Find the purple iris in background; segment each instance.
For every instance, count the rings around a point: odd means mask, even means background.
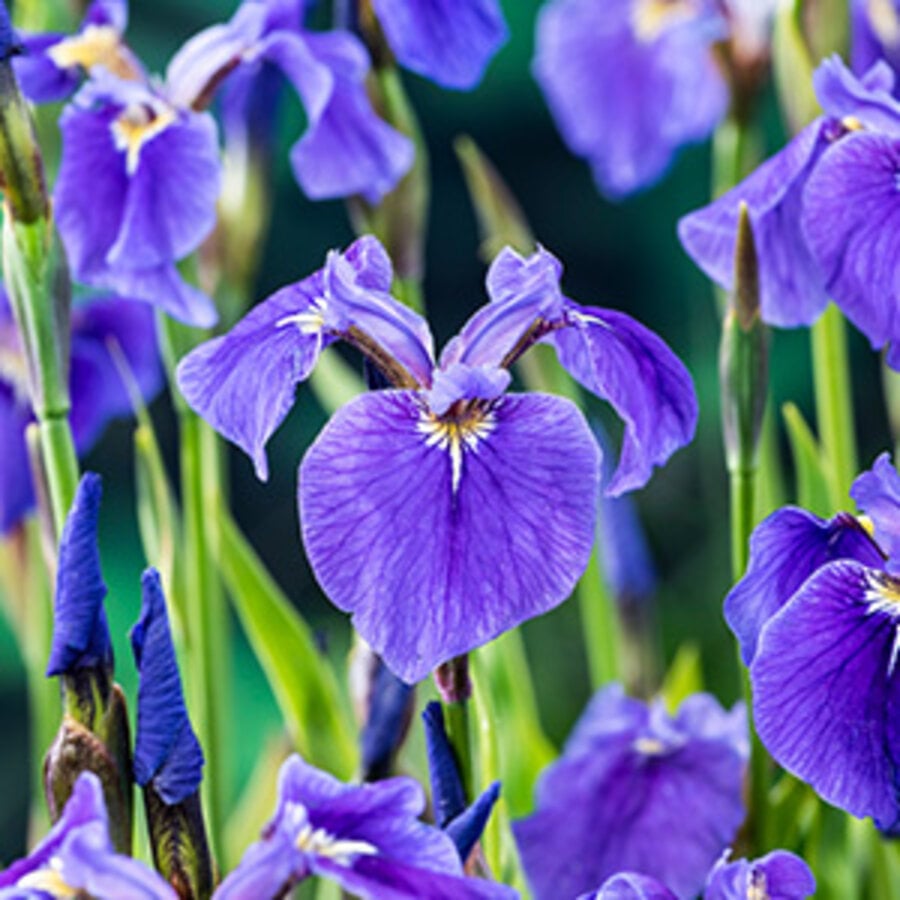
[[[854,71],[861,74],[867,71],[879,60],[886,60],[895,72],[900,70],[900,4],[895,0],[850,0],[851,32],[851,60]]]
[[[149,568],[142,577],[142,608],[140,617],[131,632],[131,644],[140,679],[138,695],[137,728],[134,756],[135,781],[142,787],[150,785],[167,805],[180,803],[197,792],[202,778],[203,753],[188,717],[169,625],[165,599],[158,571]]]
[[[617,199],[659,180],[681,146],[708,138],[728,108],[728,88],[713,56],[712,45],[728,36],[727,21],[715,4],[706,0],[627,0],[604,4],[593,0],[553,0],[544,6],[538,19],[533,69],[562,135],[572,152],[588,161],[601,192]]]
[[[114,852],[108,830],[108,822],[100,780],[93,773],[85,772],[78,777],[61,817],[29,856],[15,863],[0,873],[0,900],[44,899],[50,897],[89,896],[98,900],[120,900],[125,897],[135,900],[176,900],[176,893],[159,875],[137,860]]]
[[[234,105],[244,106],[261,79],[270,79],[273,66],[290,83],[305,108],[308,123],[306,131],[291,149],[290,158],[295,178],[306,194],[315,200],[361,194],[373,204],[394,187],[411,166],[415,155],[412,142],[376,116],[364,86],[370,67],[369,56],[360,40],[348,32],[313,33],[302,28],[303,0],[244,0],[229,23],[209,27],[188,41],[171,62],[168,72],[175,100],[183,104],[206,95],[224,79],[227,87],[233,77],[244,83],[229,96],[229,118],[234,121]]]
[[[507,249],[497,257],[486,278],[491,301],[474,315],[434,364],[431,335],[424,320],[391,297],[392,266],[378,240],[367,236],[343,254],[331,253],[323,270],[280,291],[252,310],[230,333],[198,347],[178,366],[178,384],[191,407],[253,458],[259,477],[267,477],[264,445],[292,406],[296,385],[309,375],[321,351],[340,338],[360,348],[394,388],[357,397],[337,412],[308,451],[300,467],[299,504],[304,545],[318,581],[334,604],[351,613],[356,630],[402,679],[415,682],[441,662],[468,651],[565,600],[587,563],[593,542],[599,479],[599,450],[582,415],[570,401],[548,395],[508,394],[509,366],[538,339],[553,344],[562,365],[588,389],[611,402],[626,424],[620,462],[606,490],[615,494],[644,485],[653,469],[692,437],[697,411],[690,376],[660,338],[621,312],[578,305],[560,292],[561,263],[544,249],[526,259]]]
[[[509,37],[499,0],[373,0],[372,4],[386,38],[400,65],[432,80],[446,88],[465,90],[475,87],[480,81],[489,62]]]
[[[71,420],[76,448],[80,454],[88,453],[112,418],[130,414],[132,406],[110,348],[118,347],[142,395],[149,401],[162,384],[162,372],[156,343],[152,310],[143,304],[126,302],[116,298],[99,298],[76,304],[72,310],[70,372]],[[23,349],[5,292],[0,286],[0,446],[4,447],[0,465],[0,534],[8,533],[33,508],[35,500],[25,441],[25,429],[34,419],[28,392],[28,376]]]
[[[699,893],[712,866],[733,839],[743,819],[742,782],[748,750],[745,712],[741,705],[726,713],[710,695],[695,695],[687,699],[674,717],[668,715],[660,700],[648,705],[626,696],[616,684],[599,692],[592,700],[566,743],[562,757],[543,773],[537,787],[537,811],[512,825],[525,871],[536,900],[554,900],[594,891],[614,874],[636,871],[660,880],[679,897],[692,897]]]
[[[776,850],[759,859],[750,861],[743,859],[728,862],[728,852],[719,861],[710,874],[703,896],[705,900],[744,900],[755,897],[783,900],[802,900],[815,894],[816,882],[812,872],[804,861],[790,852]]]
[[[725,852],[711,871],[703,895],[703,900],[794,900],[804,900],[814,894],[816,883],[811,871],[804,861],[790,852],[777,850],[753,861],[740,859],[729,863],[730,850]],[[679,900],[679,896],[655,878],[634,872],[623,872],[608,879],[598,891],[584,894],[578,900]]]
[[[777,763],[811,785],[824,799],[859,817],[871,816],[880,829],[895,834],[900,828],[900,718],[900,684],[896,665],[900,643],[900,583],[897,579],[900,542],[900,478],[885,453],[854,484],[850,494],[875,526],[872,533],[847,513],[826,522],[800,509],[780,509],[759,525],[752,536],[749,571],[726,598],[726,618],[740,641],[753,686],[754,718],[760,737]]]
[[[344,784],[294,755],[281,767],[276,814],[263,830],[262,839],[247,850],[239,866],[226,877],[216,892],[217,900],[280,896],[303,879],[316,876],[335,880],[347,893],[375,900],[403,900],[428,897],[434,900],[465,900],[469,898],[512,898],[518,895],[510,888],[489,881],[465,878],[454,844],[443,831],[418,820],[425,808],[425,794],[413,779],[400,777],[358,786]]]
[[[175,263],[195,250],[215,225],[220,176],[216,126],[211,116],[173,103],[162,88],[141,80],[125,80],[105,72],[96,73],[63,112],[60,122],[63,140],[62,160],[54,195],[56,220],[75,278],[84,283],[117,291],[125,296],[157,305],[175,318],[192,325],[209,326],[218,318],[210,298],[181,278]]]
[[[98,67],[125,79],[140,79],[144,77],[142,66],[122,41],[127,26],[128,8],[126,0],[93,0],[87,10],[78,32],[72,36],[50,33],[34,35],[18,34],[23,53],[13,59],[14,70],[23,92],[28,99],[36,103],[54,102],[66,99],[78,88],[84,76]]]
[[[900,104],[893,97],[894,76],[883,62],[858,80],[836,56],[823,62],[815,74],[815,90],[825,112],[743,182],[710,205],[687,216],[679,223],[679,234],[686,251],[709,277],[728,289],[732,287],[734,249],[740,203],[747,203],[754,230],[759,261],[762,319],[773,325],[787,327],[811,324],[824,309],[830,296],[876,349],[900,337],[900,328],[893,265],[897,230],[891,223],[900,222],[900,202],[897,197],[895,172],[900,160]],[[887,361],[896,368],[900,363],[892,346]]]

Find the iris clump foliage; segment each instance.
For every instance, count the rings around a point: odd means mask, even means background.
[[[900,420],[900,199],[900,2],[773,0],[429,0],[243,0],[214,9],[159,69],[143,59],[126,0],[0,4],[0,183],[4,197],[0,330],[0,600],[24,665],[29,728],[8,729],[29,756],[29,811],[17,816],[0,873],[0,898],[420,898],[888,899],[900,893],[900,477],[891,456]],[[521,90],[528,78],[547,109],[554,151],[529,157],[519,139],[508,180],[469,137],[454,143],[464,178],[442,182],[442,116],[476,108],[478,92]],[[665,263],[665,310],[637,295],[657,260],[653,228],[680,240],[685,255]],[[628,224],[629,257],[611,254],[598,277],[587,259],[606,251],[590,217]],[[537,189],[572,153],[582,181],[579,202]],[[452,223],[471,248],[445,242],[445,191],[464,192],[475,218]],[[134,488],[104,448],[108,423],[133,438]],[[450,254],[466,301],[441,309],[440,254]],[[814,419],[792,395],[781,409],[783,372],[811,383]],[[694,536],[681,534],[706,505],[711,534],[689,560]],[[297,220],[321,248],[311,263],[288,239]],[[714,346],[694,355],[676,321],[693,321]],[[883,401],[866,430],[857,431],[854,399]],[[667,186],[686,179],[695,195],[673,212]],[[113,514],[136,526],[139,550],[109,527]],[[286,510],[288,525],[260,522],[253,503]],[[689,289],[692,261],[717,287]],[[718,392],[706,382],[704,362],[718,354]],[[722,434],[711,439],[717,392]]]

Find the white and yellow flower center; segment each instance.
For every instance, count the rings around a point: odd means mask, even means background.
[[[325,298],[316,298],[305,311],[286,316],[276,322],[276,327],[280,328],[295,324],[303,335],[313,335],[322,332],[325,325],[325,317],[327,310]]]
[[[73,887],[66,882],[61,873],[61,864],[57,858],[53,857],[46,866],[28,873],[17,882],[16,887],[42,891],[49,894],[58,900],[68,900],[82,895],[79,889]]]
[[[322,828],[314,828],[310,823],[306,823],[300,831],[295,841],[296,848],[303,852],[333,860],[341,865],[350,865],[357,856],[370,856],[375,855],[379,852],[374,845],[364,841],[339,839]]]
[[[119,33],[110,25],[89,25],[80,33],[63,39],[49,49],[47,53],[53,63],[62,70],[79,66],[88,71],[97,66],[102,66],[111,73],[126,80],[135,80],[140,76],[122,45]]]
[[[692,0],[638,0],[634,8],[632,21],[635,36],[641,41],[649,43],[657,39],[666,29],[680,21],[688,20],[696,14],[696,9]]]
[[[116,149],[126,153],[126,170],[129,176],[134,175],[139,162],[140,153],[143,146],[163,132],[177,120],[177,115],[174,109],[162,103],[151,105],[141,103],[136,103],[127,107],[112,124],[112,131]]]
[[[426,447],[435,447],[448,453],[451,465],[451,486],[453,494],[457,492],[462,477],[464,453],[469,452],[477,452],[479,446],[493,431],[496,425],[492,412],[476,407],[468,410],[460,417],[439,417],[424,411],[417,425],[419,433],[425,436]]]
[[[758,869],[752,871],[748,880],[746,896],[748,900],[770,900],[770,895],[768,891],[767,880],[765,873]]]
[[[867,588],[865,596],[868,606],[868,614],[885,613],[889,615],[893,621],[894,635],[888,666],[888,677],[892,676],[900,654],[900,581],[886,574],[870,571],[867,578]]]
[[[640,737],[633,742],[633,749],[638,753],[645,756],[663,756],[669,751],[664,742],[656,738],[644,737]]]

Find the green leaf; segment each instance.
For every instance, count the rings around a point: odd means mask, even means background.
[[[523,254],[533,253],[536,246],[535,240],[524,214],[516,199],[493,165],[469,136],[460,136],[454,142],[454,149],[463,171],[472,204],[475,210],[482,239],[480,254],[484,262],[490,262],[504,247],[509,246]]]
[[[534,784],[540,771],[556,757],[555,750],[543,732],[539,719],[521,635],[514,629],[478,650],[477,656],[485,703],[490,704],[499,732],[504,736],[499,748],[499,763],[504,797],[512,815],[517,818],[532,809]]]
[[[364,392],[366,388],[360,376],[338,353],[333,350],[321,355],[309,379],[309,383],[324,410],[330,415],[355,397]]]
[[[516,888],[524,893],[527,888],[514,838],[511,831],[509,806],[506,798],[507,790],[500,761],[501,745],[497,735],[497,716],[488,691],[484,689],[486,674],[480,652],[469,655],[473,673],[473,686],[472,701],[477,727],[476,740],[479,784],[476,795],[498,779],[502,783],[500,797],[488,821],[481,841],[488,867],[495,878],[505,884]]]
[[[699,647],[696,643],[683,643],[679,648],[666,674],[660,691],[666,706],[670,713],[674,713],[684,700],[689,696],[703,690],[704,684],[701,655]]]
[[[269,574],[226,510],[220,512],[221,537],[218,565],[250,643],[268,680],[294,743],[300,752],[309,762],[346,780],[352,776],[357,767],[357,749],[349,710],[327,661],[319,654],[308,627]]]
[[[801,27],[802,7],[800,0],[782,5],[776,15],[773,34],[772,55],[776,89],[781,108],[791,131],[795,134],[820,114],[820,108],[812,86],[813,60]]]
[[[786,427],[796,473],[797,485],[797,501],[799,505],[820,516],[827,517],[833,512],[830,497],[830,486],[832,479],[830,468],[817,441],[799,409],[792,403],[787,403],[781,408]]]
[[[179,606],[185,592],[173,590],[180,574],[175,571],[180,556],[175,551],[180,545],[180,517],[175,499],[165,468],[154,428],[142,404],[138,409],[138,424],[134,433],[136,476],[137,514],[140,534],[146,560],[160,572],[166,596],[178,601],[175,608],[179,629],[183,628],[184,612]]]

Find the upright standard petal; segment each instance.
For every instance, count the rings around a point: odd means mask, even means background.
[[[597,890],[597,885],[623,871],[639,872],[659,880],[680,897],[695,896],[701,889],[710,868],[734,836],[744,816],[741,790],[747,752],[746,724],[741,707],[728,714],[710,697],[698,694],[686,700],[674,719],[668,716],[660,703],[649,706],[625,696],[619,686],[610,686],[596,695],[580,720],[561,757],[543,773],[538,784],[536,813],[512,825],[524,867],[536,900],[554,900]]]
[[[744,900],[755,897],[783,900],[803,900],[814,895],[816,887],[816,881],[808,865],[793,853],[781,850],[776,850],[759,859],[750,861],[744,859],[728,862],[729,850],[711,872],[704,895],[704,900]]]
[[[750,541],[750,555],[746,573],[730,592],[724,601],[724,612],[727,623],[739,641],[743,662],[749,666],[755,656],[760,633],[768,620],[783,607],[806,580],[825,565],[839,559],[852,559],[876,568],[883,565],[883,556],[861,524],[849,514],[839,514],[827,522],[802,509],[787,507],[773,513],[753,531]]]
[[[728,90],[712,56],[712,43],[724,36],[724,22],[712,6],[699,3],[662,3],[657,0],[636,0],[600,5],[593,0],[556,0],[545,5],[538,20],[533,70],[565,141],[574,154],[588,158],[600,190],[616,199],[658,181],[681,146],[707,138],[724,115],[728,104]]]
[[[684,249],[706,275],[728,291],[733,289],[735,249],[741,203],[746,203],[750,215],[757,252],[759,271],[761,316],[768,324],[785,327],[811,324],[823,311],[828,301],[823,274],[807,242],[800,224],[805,187],[816,165],[829,145],[830,130],[827,122],[820,119],[806,127],[780,152],[764,163],[741,183],[708,206],[687,215],[678,224],[678,234]]]
[[[112,648],[103,603],[107,590],[101,571],[97,531],[102,488],[100,476],[87,472],[81,479],[71,508],[67,516],[60,541],[54,615],[53,639],[46,673],[48,677],[70,673],[80,668],[112,667]]]
[[[374,9],[390,46],[402,66],[427,77],[445,87],[464,90],[475,87],[480,81],[489,61],[507,40],[508,32],[498,0],[426,0],[422,3],[405,0],[373,0]]]
[[[648,481],[655,466],[661,465],[678,449],[691,441],[696,426],[698,407],[690,374],[662,339],[625,313],[570,303],[566,317],[570,327],[554,332],[548,339],[554,346],[562,366],[587,389],[610,403],[626,424],[619,463],[604,492],[615,496],[642,486]]]
[[[304,39],[292,35],[274,34],[264,54],[265,58],[279,65],[303,97],[307,78],[296,58],[301,51],[304,60],[311,55],[313,62],[325,67],[331,78],[331,87],[325,103],[319,108],[307,106],[309,128],[291,150],[290,157],[295,177],[305,193],[313,199],[325,199],[360,194],[371,203],[378,203],[384,195],[393,189],[414,163],[415,150],[411,140],[390,126],[376,115],[365,89],[365,81],[368,71],[368,58],[362,44],[350,33],[332,32],[306,35]]]
[[[615,496],[645,484],[655,466],[664,463],[672,453],[692,439],[697,417],[697,404],[689,372],[660,338],[624,313],[579,305],[560,293],[561,262],[543,247],[527,258],[506,247],[497,257],[488,272],[487,285],[492,302],[474,314],[441,356],[442,367],[457,361],[472,365],[508,366],[535,342],[542,339],[554,346],[561,365],[588,390],[611,403],[626,425],[620,462],[605,492]]]
[[[308,377],[322,350],[339,337],[347,340],[366,352],[375,352],[399,366],[409,384],[431,380],[431,335],[423,319],[388,296],[392,276],[390,262],[377,240],[368,236],[355,241],[344,254],[331,253],[324,269],[295,284],[284,288],[253,309],[229,333],[201,345],[182,360],[177,371],[178,384],[188,403],[222,434],[239,445],[253,459],[258,476],[265,481],[268,471],[264,446],[292,406],[296,385]]]
[[[142,577],[143,601],[141,615],[131,632],[131,643],[139,678],[137,725],[134,758],[135,781],[143,787],[150,783],[166,804],[175,805],[197,792],[202,777],[203,753],[189,720],[169,626],[165,600],[158,572],[149,568]]]
[[[418,681],[441,662],[479,646],[526,619],[548,611],[566,598],[586,565],[593,542],[599,467],[599,451],[580,412],[568,401],[541,395],[506,396],[462,421],[443,421],[431,415],[416,392],[385,391],[356,398],[333,417],[306,455],[300,469],[300,515],[304,544],[318,581],[335,606],[352,613],[354,627],[402,679]]]
[[[858,817],[871,816],[880,829],[895,833],[900,825],[900,672],[896,666],[900,643],[900,585],[889,576],[854,561],[842,560],[822,567],[764,627],[750,672],[753,689],[755,724],[761,739],[776,762],[811,785],[822,798]]]
[[[532,255],[524,257],[509,247],[504,247],[493,261],[487,273],[486,284],[491,302],[480,309],[467,321],[459,333],[445,348],[441,356],[441,365],[446,368],[458,362],[471,366],[507,366],[511,358],[520,354],[564,317],[566,302],[560,291],[562,264],[554,255],[541,247]]]
[[[892,261],[900,251],[900,198],[897,191],[897,173],[900,169],[900,138],[863,132],[846,136],[825,154],[810,178],[804,194],[803,226],[810,246],[823,272],[827,288],[846,315],[877,349],[900,338],[900,280]]]
[[[883,453],[876,460],[872,469],[858,476],[851,489],[850,494],[860,508],[869,518],[873,524],[874,536],[887,555],[887,570],[896,575],[900,564],[900,476],[892,463],[888,453]]]

